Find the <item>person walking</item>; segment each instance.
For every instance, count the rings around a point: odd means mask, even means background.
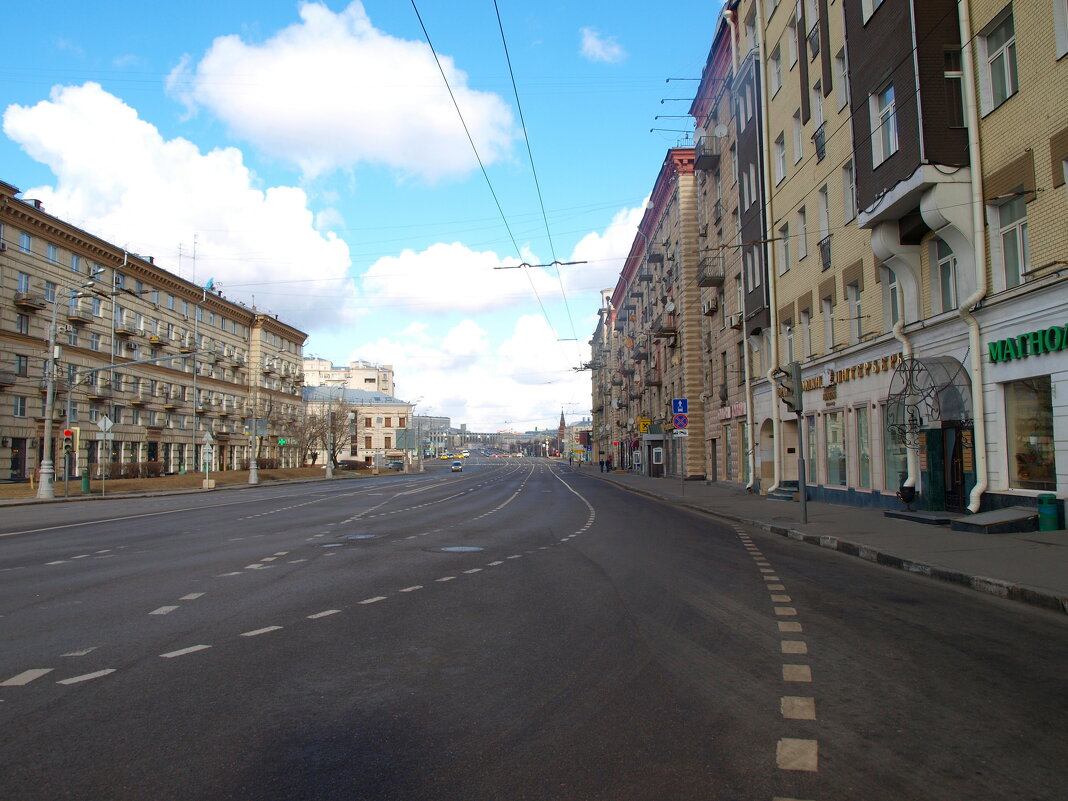
[[[600,472],[605,472],[605,460],[606,459],[602,458],[599,460],[599,464]]]

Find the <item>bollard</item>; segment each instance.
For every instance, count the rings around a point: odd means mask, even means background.
[[[83,469],[80,471],[81,489],[82,494],[91,494],[89,473],[89,469]]]
[[[1054,531],[1060,529],[1059,520],[1059,513],[1056,495],[1052,494],[1038,494],[1038,522],[1040,531]]]

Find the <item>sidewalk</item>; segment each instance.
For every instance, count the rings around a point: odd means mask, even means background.
[[[1002,597],[1068,613],[1068,530],[990,535],[952,531],[948,527],[927,525],[883,516],[882,511],[807,501],[808,524],[800,524],[800,504],[770,500],[735,486],[668,478],[652,478],[621,471],[601,474],[594,465],[580,469],[584,474],[614,483],[630,491],[809,543],[883,564],[936,578]]]

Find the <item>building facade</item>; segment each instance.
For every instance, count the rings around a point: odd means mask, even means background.
[[[3,342],[0,370],[0,480],[31,479],[45,457],[46,427],[50,425],[57,477],[88,469],[93,476],[150,475],[183,471],[237,469],[247,466],[255,437],[248,432],[255,419],[260,458],[270,465],[293,466],[299,458],[294,449],[278,445],[299,417],[302,347],[307,335],[288,324],[184,280],[148,259],[132,254],[47,213],[38,201],[19,198],[17,188],[0,182],[0,338]],[[65,454],[60,433],[67,428],[76,433],[71,454]]]
[[[304,384],[310,387],[329,386],[371,391],[390,395],[394,394],[394,373],[392,365],[385,365],[363,360],[354,360],[343,366],[335,366],[328,360],[311,356],[303,358]]]

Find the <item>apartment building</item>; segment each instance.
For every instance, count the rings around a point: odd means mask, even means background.
[[[308,386],[303,389],[303,400],[309,413],[324,416],[330,412],[351,417],[348,424],[349,436],[338,456],[339,460],[352,459],[381,466],[384,462],[404,460],[407,452],[418,452],[418,439],[422,439],[422,432],[416,433],[413,424],[413,405],[381,392],[337,386]]]
[[[310,387],[329,386],[371,391],[390,395],[394,394],[394,373],[392,365],[386,365],[364,360],[353,360],[342,366],[333,365],[331,361],[313,356],[303,358],[304,384]]]
[[[0,181],[0,394],[0,480],[30,479],[45,457],[46,425],[56,448],[55,476],[75,475],[85,467],[95,476],[144,475],[203,469],[207,452],[212,471],[245,467],[252,449],[247,430],[255,418],[262,460],[289,466],[299,458],[293,449],[278,445],[296,421],[300,407],[300,367],[305,333],[273,317],[225,299],[221,294],[193,284],[156,265],[153,259],[128,252],[49,214],[38,201],[18,197],[19,189]],[[72,454],[65,455],[60,433],[69,427],[76,435]]]
[[[1068,77],[1068,9],[1064,0],[958,3],[946,0],[801,0],[795,4],[731,1],[717,29],[694,104],[699,252],[739,254],[703,292],[700,305],[706,343],[707,474],[718,480],[743,481],[764,493],[796,488],[798,455],[807,458],[807,495],[832,502],[900,508],[899,494],[921,508],[964,513],[1025,503],[1065,486],[1068,433],[1062,390],[1068,250],[1066,171],[1068,167],[1068,104],[1061,102]],[[792,361],[802,365],[804,412],[798,419],[780,400],[782,369]],[[618,289],[594,336],[610,343]],[[730,212],[721,202],[732,193],[737,199],[736,235],[717,223]],[[627,385],[620,364],[605,363],[599,381]],[[748,442],[749,475],[735,456]]]

